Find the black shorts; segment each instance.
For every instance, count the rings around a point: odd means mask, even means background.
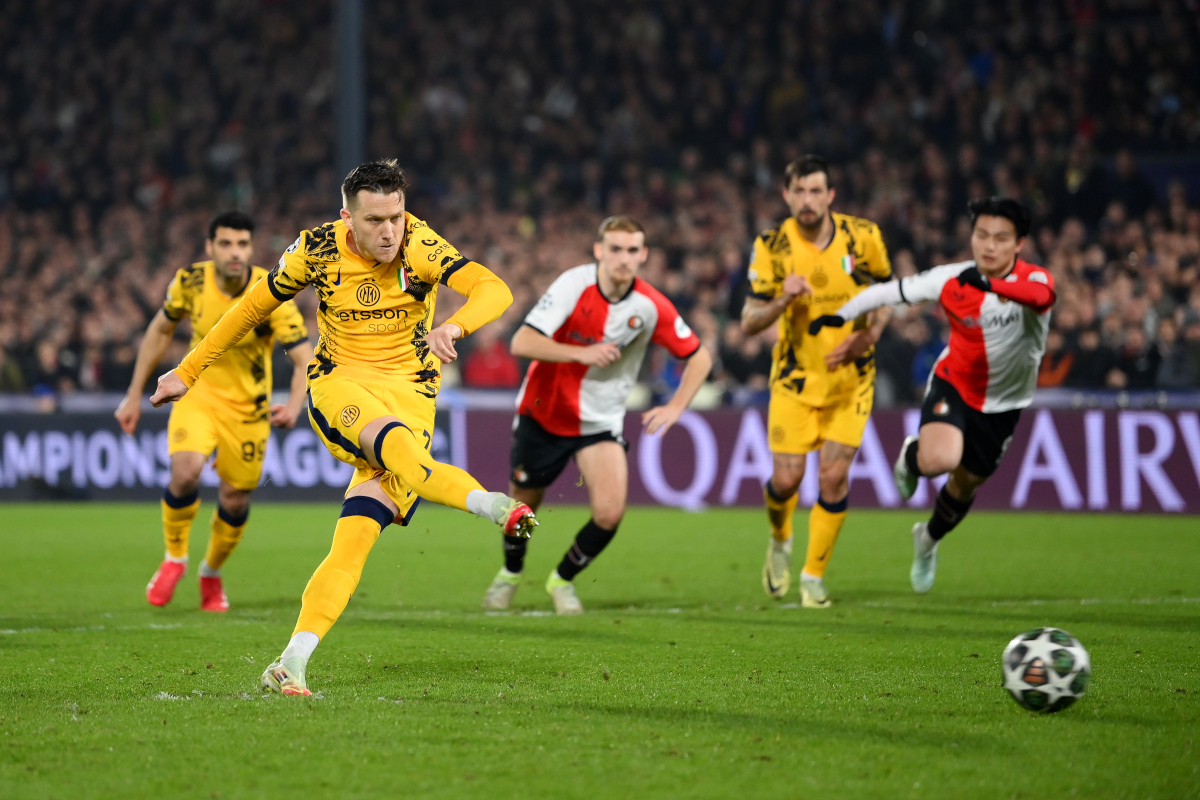
[[[989,477],[994,473],[1011,440],[1020,415],[1020,409],[994,413],[984,413],[967,405],[955,387],[945,380],[934,375],[922,403],[920,426],[933,422],[939,422],[951,424],[961,430],[964,438],[961,465],[969,472],[980,477]]]
[[[607,431],[583,436],[558,436],[547,431],[533,418],[518,414],[510,456],[510,480],[520,488],[539,489],[548,487],[557,479],[577,451],[599,442],[614,441],[628,451],[628,444],[622,436]]]

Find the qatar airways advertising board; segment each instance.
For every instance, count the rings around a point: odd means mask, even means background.
[[[998,471],[980,491],[975,508],[1027,510],[1200,513],[1200,414],[1196,411],[1074,411],[1026,409]],[[155,499],[170,476],[166,450],[165,415],[146,415],[138,435],[125,436],[108,415],[10,415],[0,419],[0,500],[61,499]],[[772,470],[763,408],[687,413],[665,437],[641,435],[638,413],[627,415],[625,435],[629,442],[630,496],[632,504],[663,504],[695,510],[716,506],[760,506],[762,485]],[[256,500],[338,501],[350,477],[352,468],[331,458],[304,421],[293,430],[272,432]],[[913,499],[903,502],[892,483],[891,466],[904,437],[918,428],[919,410],[878,410],[871,419],[851,472],[851,506],[861,508],[930,507],[940,482],[922,480]],[[465,467],[489,489],[503,490],[507,485],[512,414],[506,412],[450,410],[440,412],[432,445],[435,458]],[[572,465],[547,493],[547,503],[586,503],[586,491]],[[816,455],[811,453],[800,503],[810,505],[817,496]],[[211,492],[218,479],[209,466],[201,483]]]

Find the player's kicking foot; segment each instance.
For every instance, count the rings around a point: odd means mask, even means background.
[[[552,599],[555,607],[556,615],[577,615],[585,613],[581,602],[577,596],[573,583],[559,576],[556,569],[548,579],[545,588]]]
[[[920,476],[911,472],[907,464],[906,457],[907,448],[920,438],[916,435],[911,435],[904,439],[899,456],[894,464],[893,473],[894,481],[899,493],[905,500],[912,497],[916,489]]]
[[[159,607],[167,605],[171,600],[177,585],[186,572],[186,563],[165,559],[152,577],[146,589],[146,597],[150,604]]]
[[[928,532],[926,522],[918,522],[913,526],[912,533],[914,545],[914,556],[910,574],[910,581],[914,592],[923,594],[929,592],[934,583],[937,564],[937,550],[939,542],[931,538]]]
[[[501,517],[504,535],[516,538],[530,539],[533,531],[539,524],[531,507],[526,504],[511,498],[505,498],[507,505],[503,510]]]
[[[485,594],[481,604],[485,610],[505,610],[509,608],[519,585],[521,573],[511,573],[506,568],[502,567]]]
[[[276,661],[267,667],[262,676],[262,687],[266,690],[286,695],[311,696],[311,691],[307,688],[305,678],[305,665],[303,659],[298,657],[283,660]]]
[[[773,598],[780,599],[785,597],[790,587],[791,574],[790,574],[793,538],[782,542],[771,537],[763,570],[763,587],[767,594]]]
[[[221,613],[228,611],[230,607],[229,601],[223,589],[221,577],[200,577],[199,581],[201,602],[201,610],[205,611]]]
[[[801,571],[800,583],[801,606],[805,608],[822,609],[830,607],[832,603],[824,586],[823,578],[809,575]]]

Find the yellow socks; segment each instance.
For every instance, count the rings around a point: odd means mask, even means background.
[[[193,521],[198,512],[200,505],[198,493],[194,491],[190,494],[183,497],[176,497],[166,488],[161,501],[164,537],[167,556],[175,560],[183,560],[187,559],[190,529]]]
[[[337,524],[330,552],[310,579],[303,594],[302,607],[294,633],[310,632],[322,639],[344,610],[356,588],[369,553],[383,528],[393,521],[393,513],[381,502],[371,497],[355,496],[345,500],[340,518]]]
[[[482,486],[470,475],[460,468],[434,460],[418,441],[412,430],[398,422],[393,422],[383,428],[374,442],[376,460],[386,469],[399,477],[421,497],[427,500],[462,510],[468,510],[466,500],[468,493],[475,490],[484,491]]]
[[[211,570],[219,570],[223,564],[242,539],[248,517],[248,510],[239,517],[235,517],[218,504],[211,521],[211,534],[205,558],[205,562]]]
[[[802,572],[815,577],[823,577],[824,573],[845,518],[848,506],[848,497],[834,503],[828,503],[821,497],[812,507],[809,520],[809,530],[806,561]]]
[[[771,525],[773,538],[777,541],[783,542],[793,538],[793,517],[797,504],[798,493],[794,493],[784,500],[778,497],[769,479],[764,488],[764,496],[769,520]]]

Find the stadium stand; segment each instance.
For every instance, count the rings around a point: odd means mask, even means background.
[[[504,347],[496,347],[560,270],[586,261],[596,223],[608,213],[628,213],[644,221],[655,249],[645,275],[669,295],[720,361],[715,377],[736,398],[766,387],[770,341],[744,338],[736,324],[752,237],[785,214],[776,180],[784,162],[804,152],[820,152],[836,164],[837,209],[880,222],[899,275],[966,258],[966,199],[994,193],[1021,198],[1034,208],[1037,222],[1025,256],[1053,270],[1060,299],[1040,384],[1093,389],[1200,387],[1200,78],[1200,17],[1182,1],[1119,0],[946,4],[869,1],[572,3],[531,0],[516,10],[493,2],[369,4],[369,156],[397,155],[415,179],[408,206],[469,255],[496,269],[514,289],[515,305],[463,361],[462,376],[486,386],[511,386],[519,372]],[[256,215],[258,263],[270,264],[299,231],[336,214],[340,176],[332,174],[334,80],[327,2],[115,2],[56,4],[39,0],[0,9],[0,218],[0,391],[56,394],[91,390],[124,391],[140,336],[176,268],[198,258],[207,220],[218,209],[237,206]],[[915,402],[944,335],[944,322],[930,309],[897,314],[879,348],[880,405]],[[659,392],[671,387],[676,368],[659,352],[645,378]],[[187,343],[183,330],[166,361],[177,363]],[[448,291],[438,311],[444,319],[456,306]]]

